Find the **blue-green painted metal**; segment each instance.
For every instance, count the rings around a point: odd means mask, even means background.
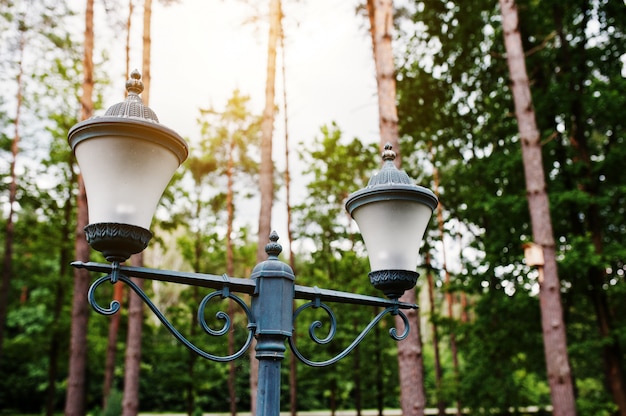
[[[225,312],[221,311],[216,314],[216,318],[225,321],[221,330],[215,330],[209,327],[205,319],[205,308],[211,299],[218,296],[222,299],[229,298],[235,301],[245,313],[248,320],[248,326],[249,334],[244,344],[238,351],[231,355],[223,356],[214,355],[196,346],[179,332],[149,298],[142,289],[137,286],[131,279],[119,272],[119,266],[115,262],[111,268],[111,273],[96,280],[90,287],[88,294],[88,301],[95,311],[104,315],[111,315],[119,311],[120,307],[119,301],[113,300],[107,309],[98,304],[95,298],[96,289],[104,283],[109,282],[113,283],[122,282],[130,287],[143,301],[177,340],[198,355],[210,360],[220,362],[228,362],[243,356],[252,343],[255,325],[253,317],[250,310],[244,301],[234,295],[226,288],[213,292],[205,297],[201,302],[198,311],[199,322],[206,333],[215,336],[225,335],[231,327],[231,319]]]
[[[379,313],[362,331],[348,347],[332,358],[322,361],[313,361],[308,359],[301,354],[292,338],[289,338],[289,345],[293,353],[302,362],[313,367],[322,367],[334,364],[345,357],[356,348],[369,332],[388,314],[400,316],[404,324],[404,331],[398,336],[396,328],[391,328],[389,331],[390,336],[397,341],[403,340],[408,336],[409,330],[409,323],[405,314],[400,311],[397,305],[393,305],[388,307]],[[327,336],[323,338],[319,338],[316,334],[316,330],[322,327],[321,321],[314,321],[309,327],[309,335],[312,340],[320,345],[327,344],[332,341],[336,333],[336,318],[331,308],[324,304],[317,301],[304,304],[297,309],[294,314],[294,321],[302,311],[311,308],[320,308],[328,314],[330,322],[330,328]]]
[[[177,340],[199,356],[218,362],[228,362],[240,357],[251,347],[253,336],[257,340],[256,357],[259,361],[257,404],[256,416],[278,416],[280,407],[280,368],[288,345],[298,359],[309,366],[320,367],[332,365],[348,355],[386,315],[399,315],[404,323],[404,330],[399,335],[393,327],[389,334],[396,340],[402,340],[409,334],[408,320],[402,310],[416,309],[417,305],[400,301],[345,292],[295,285],[295,277],[290,267],[277,258],[283,248],[277,242],[278,236],[274,232],[270,237],[271,242],[265,247],[269,258],[255,267],[249,279],[212,275],[123,266],[116,262],[109,264],[74,262],[72,266],[106,274],[94,281],[89,290],[88,301],[97,313],[111,315],[119,311],[120,303],[113,300],[108,307],[103,307],[96,301],[95,294],[98,288],[105,283],[121,282],[129,286],[143,301]],[[130,277],[170,282],[215,289],[201,300],[198,310],[199,323],[207,335],[223,336],[231,329],[232,318],[221,310],[215,317],[224,322],[220,329],[210,328],[205,319],[206,306],[214,299],[232,299],[244,312],[247,318],[248,337],[242,347],[232,355],[216,356],[196,346],[179,332],[141,289],[132,281]],[[320,308],[326,312],[331,322],[328,336],[320,337],[315,332],[323,325],[317,320],[309,326],[310,339],[319,344],[327,344],[333,340],[337,327],[335,314],[325,302],[384,307],[361,332],[347,348],[335,356],[325,361],[313,361],[305,357],[297,348],[292,338],[294,323],[302,311],[311,308]],[[232,292],[251,295],[251,307]],[[310,300],[294,312],[293,305],[295,299]]]
[[[434,193],[427,188],[414,184],[406,172],[395,167],[394,162],[396,155],[392,149],[392,145],[388,143],[385,146],[382,156],[384,163],[382,169],[376,174],[371,177],[367,186],[349,195],[345,205],[350,216],[354,210],[360,206],[374,202],[390,200],[404,200],[421,203],[429,207],[433,210],[438,206],[438,199]]]

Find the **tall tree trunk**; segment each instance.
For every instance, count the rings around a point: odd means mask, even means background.
[[[140,297],[131,291],[129,298],[129,308],[128,327],[125,360],[125,371],[123,401],[123,416],[137,416],[139,409],[139,382],[141,358],[141,344],[143,320],[143,303]],[[143,26],[142,71],[142,79],[144,86],[142,93],[142,100],[145,105],[149,105],[151,75],[150,77],[151,55],[151,24],[152,0],[144,0]],[[133,266],[140,267],[144,265],[142,252],[131,256],[131,262]],[[145,283],[143,279],[135,279],[134,281],[142,291]]]
[[[192,416],[195,409],[195,366],[198,356],[195,352],[188,350],[188,379],[186,385],[187,396],[186,399],[188,416]],[[201,273],[200,263],[203,253],[203,248],[201,242],[201,233],[199,229],[195,234],[194,253],[194,273]],[[190,333],[192,341],[196,335],[198,324],[198,315],[192,311],[191,316],[191,324]],[[200,196],[201,190],[199,185],[196,185],[196,191],[197,197],[196,201],[195,218],[199,218],[201,209]],[[200,301],[199,298],[199,290],[197,286],[192,288],[193,305],[198,305]]]
[[[426,253],[426,257],[425,262],[427,270],[427,278],[430,308],[431,322],[433,337],[432,341],[433,343],[435,363],[435,381],[437,389],[437,402],[438,414],[441,416],[445,415],[446,408],[446,404],[442,398],[442,377],[443,373],[440,356],[438,327],[436,323],[436,315],[435,298],[434,294],[435,290],[430,253]],[[442,245],[443,267],[446,272],[446,278],[449,278],[446,267],[446,258],[444,238],[443,215],[442,203],[437,205],[437,217]],[[434,192],[439,198],[439,180],[438,169],[435,165],[434,154],[431,142],[429,145],[429,152],[434,166],[433,171]]]
[[[61,350],[62,338],[61,330],[59,327],[59,321],[63,311],[63,307],[65,300],[64,280],[68,274],[68,268],[72,254],[66,244],[62,244],[60,249],[59,266],[59,277],[57,284],[55,298],[55,304],[53,312],[53,328],[51,336],[49,355],[48,380],[48,384],[46,402],[46,416],[53,416],[56,409],[56,382],[58,370],[58,364],[59,354]],[[64,212],[63,225],[61,228],[61,238],[66,239],[70,234],[71,230],[70,226],[72,222],[72,200],[73,196],[70,193],[64,205]],[[75,182],[75,177],[72,173],[71,185]],[[69,165],[70,172],[73,172],[71,159]]]
[[[268,54],[265,93],[265,104],[261,129],[261,156],[259,180],[259,186],[261,197],[258,231],[257,258],[257,263],[265,260],[267,256],[265,250],[271,230],[271,218],[274,193],[272,150],[272,139],[274,123],[275,105],[276,52],[281,28],[282,12],[280,0],[270,0],[270,19],[268,43]],[[250,377],[251,413],[256,414],[256,397],[258,382],[258,362],[255,357],[255,348],[250,348],[250,364],[251,368]]]
[[[142,80],[144,85],[144,89],[142,93],[142,101],[148,107],[150,100],[151,70],[151,24],[152,4],[152,0],[144,0],[143,29],[143,35],[142,40],[143,44],[142,63]]]
[[[103,388],[102,403],[102,409],[106,408],[108,399],[114,382],[115,362],[117,350],[117,342],[121,318],[121,314],[117,313],[110,317],[105,363]],[[130,79],[130,39],[134,6],[133,0],[129,0],[128,5],[128,12],[126,28],[125,63],[126,67],[125,80]],[[124,294],[124,285],[118,282],[114,287],[113,299],[122,305]]]
[[[84,269],[74,268],[74,282],[72,311],[69,369],[65,408],[65,416],[83,416],[85,412],[85,391],[87,348],[87,329],[89,312],[87,298],[87,294],[89,286],[89,273]],[[81,104],[81,120],[85,120],[91,117],[93,113],[93,90],[94,86],[93,71],[93,56],[94,34],[93,26],[94,14],[94,0],[86,0],[83,68],[83,76]],[[86,194],[82,175],[78,175],[78,179],[76,240],[75,241],[75,255],[77,260],[85,262],[89,261],[90,249],[85,237],[84,228],[88,223],[88,211]]]
[[[141,355],[141,342],[143,319],[143,303],[141,299],[134,291],[130,291],[128,311],[128,327],[125,360],[124,385],[123,398],[123,407],[122,416],[137,416],[139,409],[139,387]],[[143,266],[143,253],[137,253],[130,258],[133,266],[139,267]],[[144,279],[133,278],[134,283],[143,291],[144,283]]]
[[[196,405],[195,396],[195,364],[199,356],[193,351],[189,350],[188,355],[187,365],[188,379],[186,383],[186,398],[187,412],[188,416],[192,416],[194,414]],[[192,341],[197,334],[198,320],[197,314],[192,312],[191,317],[190,332]],[[193,305],[197,305],[200,303],[198,287],[193,286],[192,290]],[[199,268],[195,268],[194,272],[199,273]]]
[[[353,362],[353,372],[354,394],[354,405],[356,413],[356,416],[362,416],[362,386],[361,381],[362,377],[361,364],[361,358],[360,347],[358,346],[354,349]],[[359,328],[358,322],[353,322],[353,330],[358,334]]]
[[[370,25],[376,74],[378,98],[380,141],[382,150],[386,143],[390,143],[396,153],[396,158],[394,162],[397,167],[401,167],[401,156],[399,144],[398,119],[396,100],[396,88],[395,71],[392,44],[393,18],[393,5],[392,0],[367,0],[367,8]]]
[[[102,409],[106,408],[108,399],[114,382],[115,364],[117,349],[117,342],[121,318],[121,314],[117,313],[110,317],[105,361],[104,376],[102,395]],[[114,285],[113,300],[118,301],[122,306],[123,302],[124,286],[120,281]]]
[[[566,334],[560,294],[560,281],[558,276],[553,233],[543,167],[540,138],[533,107],[520,31],[517,7],[514,0],[499,0],[501,10],[505,45],[517,120],[522,150],[528,202],[532,226],[533,240],[543,248],[544,260],[544,278],[540,286],[540,302],[544,343],[544,348],[554,416],[571,416],[576,414],[574,390],[567,349]]]
[[[258,233],[257,262],[264,261],[267,257],[265,249],[271,230],[271,217],[274,192],[272,150],[272,138],[274,125],[275,103],[276,55],[281,23],[281,9],[280,0],[270,0],[270,19],[266,81],[265,92],[265,104],[262,123],[261,152],[259,183],[261,198]]]
[[[9,194],[9,211],[5,229],[5,246],[2,271],[2,281],[0,289],[0,362],[2,358],[4,335],[8,309],[8,304],[10,288],[10,283],[13,267],[13,255],[15,206],[17,197],[17,187],[16,164],[19,151],[20,133],[21,113],[23,98],[23,78],[24,70],[23,59],[26,43],[24,30],[20,30],[20,34],[19,47],[18,72],[16,80],[17,87],[16,98],[16,113],[14,121],[14,136],[11,145],[11,152]]]
[[[376,377],[376,381],[375,392],[376,402],[377,416],[383,416],[384,412],[384,403],[385,391],[382,377]],[[377,347],[375,351],[374,362],[374,367],[377,374],[383,374],[384,368],[382,356],[382,349]],[[375,341],[374,345],[381,345],[381,334],[382,330],[378,324],[374,329],[374,333]],[[374,308],[377,314],[380,312],[380,308]]]
[[[376,71],[379,112],[380,144],[381,149],[389,142],[398,154],[394,162],[398,168],[401,164],[401,158],[399,144],[398,119],[396,101],[396,86],[394,64],[392,49],[393,11],[393,5],[391,0],[368,0],[367,5]],[[398,355],[401,396],[401,408],[404,416],[423,416],[426,404],[424,386],[422,347],[419,324],[419,313],[415,310],[410,310],[405,312],[409,320],[410,330],[408,337],[398,343]],[[415,288],[406,291],[400,299],[401,301],[413,303],[417,297]],[[401,318],[396,316],[396,325],[403,326]]]
[[[286,195],[285,197],[286,201],[287,223],[289,262],[291,268],[295,275],[297,275],[295,263],[295,258],[293,250],[292,215],[291,196],[291,176],[289,160],[290,158],[290,150],[288,120],[288,107],[286,87],[286,83],[285,42],[284,43],[285,36],[282,24],[280,26],[280,42],[282,62],[281,68],[282,74],[283,100],[284,125],[285,135],[285,175],[284,175]],[[292,416],[297,416],[297,361],[294,355],[289,355],[289,366],[290,370],[289,375],[290,411]],[[294,330],[292,336],[292,340],[295,344],[297,336],[294,322]]]
[[[233,188],[234,182],[233,174],[234,162],[235,141],[231,137],[228,153],[228,157],[226,173],[227,179],[227,192],[226,197],[227,219],[226,246],[226,272],[228,276],[234,276],[234,262],[232,238],[234,217],[234,201],[233,203],[234,192]],[[236,365],[234,361],[229,361],[228,383],[230,412],[232,416],[236,416],[237,410],[236,377]],[[235,354],[235,349],[234,328],[231,328],[228,333],[228,354]],[[234,302],[230,298],[228,301],[228,315],[232,318],[235,312]]]
[[[447,265],[447,261],[444,226],[443,209],[442,204],[438,204],[437,209],[438,231],[439,231],[442,244],[442,267],[445,275],[444,280],[446,291],[445,295],[446,299],[448,317],[450,322],[454,322],[454,307],[455,299],[450,289],[451,281],[451,277]],[[457,351],[456,336],[453,330],[449,333],[450,339],[450,347],[452,356],[454,376],[458,383],[459,372],[458,349]],[[436,166],[433,169],[434,192],[439,197],[439,172]],[[457,395],[456,406],[456,412],[457,416],[461,416],[462,412],[461,404]],[[445,414],[445,405],[443,411],[440,409],[441,414]]]
[[[445,415],[446,404],[441,398],[442,376],[442,368],[440,356],[438,327],[435,320],[436,316],[434,293],[434,282],[429,253],[426,253],[426,279],[427,279],[430,308],[431,321],[432,339],[434,354],[435,378],[435,382],[437,394],[437,407],[439,416]]]

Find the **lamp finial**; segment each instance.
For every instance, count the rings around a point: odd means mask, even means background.
[[[144,85],[141,79],[141,73],[135,68],[130,75],[130,79],[126,80],[126,89],[129,94],[136,94],[138,95],[142,93],[144,89]]]
[[[270,258],[277,258],[278,256],[282,251],[282,247],[278,242],[279,237],[276,231],[275,230],[271,232],[269,237],[270,241],[271,242],[266,245],[265,250],[266,252]]]
[[[392,146],[393,147],[391,143],[387,142],[384,147],[384,151],[382,153],[382,157],[383,161],[394,161],[396,157],[396,153],[392,150]]]

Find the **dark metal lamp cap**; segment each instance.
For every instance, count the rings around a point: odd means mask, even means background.
[[[131,78],[126,81],[127,98],[124,101],[113,105],[106,111],[105,116],[122,117],[131,117],[138,118],[158,123],[159,121],[157,116],[154,111],[144,104],[139,94],[145,89],[139,71],[135,69],[130,76]]]
[[[433,210],[437,207],[438,199],[432,191],[424,187],[414,184],[411,179],[405,171],[397,169],[393,162],[397,154],[392,149],[392,145],[388,143],[385,146],[382,155],[384,163],[382,169],[371,177],[366,187],[351,194],[346,202],[346,209],[351,215],[355,209],[365,204],[372,202],[391,199],[415,201],[428,206]]]

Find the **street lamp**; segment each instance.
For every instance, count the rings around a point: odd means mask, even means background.
[[[131,256],[144,250],[152,236],[149,228],[158,202],[173,173],[188,155],[187,145],[178,134],[160,124],[154,112],[143,104],[139,95],[143,89],[139,73],[135,70],[126,85],[128,93],[126,100],[109,108],[103,117],[94,117],[76,124],[68,132],[68,140],[75,154],[83,176],[89,205],[89,225],[85,228],[87,240],[93,249],[100,251],[111,264],[74,262],[72,266],[106,274],[92,283],[87,300],[98,313],[109,315],[116,313],[121,305],[116,301],[103,308],[95,299],[95,292],[102,284],[124,282],[138,295],[172,334],[189,349],[202,357],[219,362],[227,362],[241,357],[256,338],[256,357],[259,361],[257,404],[257,415],[280,415],[280,367],[288,344],[295,357],[308,365],[318,367],[331,365],[349,354],[385,315],[401,316],[405,328],[399,335],[394,327],[388,333],[396,340],[402,340],[408,335],[409,323],[402,309],[416,309],[418,305],[398,301],[403,292],[415,286],[418,275],[416,271],[422,237],[438,200],[430,190],[413,184],[408,175],[394,167],[395,154],[388,144],[383,153],[384,164],[380,172],[373,176],[366,187],[350,195],[346,203],[347,210],[357,223],[362,234],[370,260],[370,281],[388,297],[383,298],[297,285],[292,269],[277,258],[282,250],[276,233],[272,232],[266,250],[269,259],[256,265],[249,279],[125,266],[120,265]],[[218,315],[224,322],[224,326],[217,330],[208,325],[205,319],[205,308],[213,298],[230,298],[243,310],[247,318],[248,335],[243,347],[229,356],[216,356],[196,346],[179,332],[130,277],[170,282],[213,289],[198,305],[198,320],[205,333],[216,336],[225,335],[231,327],[231,317],[221,311]],[[328,303],[377,306],[383,308],[344,351],[325,361],[312,361],[303,355],[292,340],[294,322],[300,313],[309,308],[320,308],[327,313],[331,324],[329,335],[323,340],[314,335],[319,323],[310,324],[310,338],[319,344],[331,341],[336,329],[336,319]],[[251,295],[251,306],[247,305],[236,293]],[[293,299],[309,300],[294,311]]]

